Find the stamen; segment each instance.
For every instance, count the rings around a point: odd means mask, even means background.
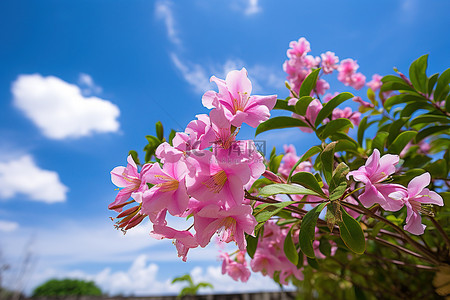
[[[225,171],[222,170],[211,176],[208,180],[202,183],[203,184],[210,190],[215,193],[219,193],[222,189],[227,180],[227,176],[225,172]]]
[[[179,186],[179,181],[176,180],[168,176],[164,175],[155,175],[155,177],[157,177],[165,181],[166,182],[159,183],[154,186],[159,187],[159,191],[163,192],[174,191],[172,190],[177,190]]]

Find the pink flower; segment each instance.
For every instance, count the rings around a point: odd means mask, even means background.
[[[153,166],[145,175],[145,181],[155,186],[144,192],[142,202],[142,211],[148,215],[152,221],[154,215],[166,208],[168,209],[169,213],[175,216],[179,216],[183,214],[187,208],[189,202],[189,198],[185,184],[185,176],[188,170],[185,164],[181,163],[172,163],[166,162],[163,166],[163,170],[156,162]]]
[[[357,103],[359,103],[362,107],[369,108],[373,108],[374,106],[373,104],[362,100],[363,99],[359,96],[357,96],[352,99],[352,100]]]
[[[415,235],[422,235],[426,226],[421,223],[421,219],[420,212],[424,211],[421,204],[434,204],[440,206],[444,205],[442,197],[437,193],[426,188],[430,184],[431,178],[430,173],[425,173],[409,181],[407,190],[404,188],[389,194],[389,198],[406,204],[407,212],[406,224],[403,229]]]
[[[186,127],[185,132],[189,135],[191,143],[193,149],[204,149],[210,147],[215,138],[215,135],[211,125],[211,121],[209,116],[205,114],[199,114],[201,115],[196,115],[197,119],[190,122]]]
[[[304,37],[302,37],[297,41],[291,41],[289,45],[291,49],[287,49],[287,55],[289,58],[306,56],[306,52],[307,53],[311,51],[310,44]]]
[[[251,95],[252,85],[247,76],[247,70],[244,68],[239,71],[235,70],[228,73],[225,80],[220,79],[212,75],[211,80],[215,82],[219,89],[219,94],[213,91],[209,91],[204,94],[202,98],[202,102],[204,106],[210,109],[214,107],[223,110],[227,118],[233,126],[240,127],[244,121],[250,126],[256,128],[262,122],[266,121],[270,116],[270,111],[275,105],[277,99],[277,95],[263,96]]]
[[[251,268],[255,272],[261,272],[264,276],[268,275],[273,278],[274,274],[277,270],[281,264],[280,260],[275,256],[270,253],[266,248],[259,246],[256,251],[254,256],[250,263]]]
[[[332,119],[344,118],[349,119],[355,126],[359,125],[360,121],[361,113],[357,112],[352,112],[352,109],[349,107],[347,107],[343,109],[344,110],[338,108],[334,109],[332,115]]]
[[[255,227],[257,223],[252,214],[252,208],[248,205],[238,205],[225,210],[217,205],[211,204],[204,207],[194,215],[194,226],[198,242],[201,247],[205,247],[209,242],[214,233],[218,232],[221,237],[221,240],[227,243],[235,241],[241,251],[245,251],[246,247],[246,241],[244,236],[244,232],[252,235]]]
[[[154,224],[153,227],[153,231],[151,231],[150,235],[155,238],[160,240],[165,238],[169,239],[173,239],[178,253],[178,257],[181,257],[183,261],[187,261],[187,254],[189,249],[199,247],[195,237],[188,231],[180,231],[164,225],[160,225]]]
[[[333,70],[337,69],[338,67],[339,58],[337,56],[336,57],[334,52],[327,51],[326,53],[322,54],[321,53],[322,65],[322,69],[325,74],[329,74],[333,72]]]
[[[382,84],[381,80],[382,78],[383,77],[378,74],[374,74],[371,81],[367,83],[367,86],[371,88],[373,91],[377,91],[381,86]]]
[[[226,253],[222,253],[220,257],[223,259],[222,266],[222,274],[227,274],[236,281],[240,280],[243,282],[247,282],[251,274],[250,270],[247,268],[247,264],[244,257],[244,261],[237,261],[231,260],[228,254]]]
[[[122,188],[117,195],[114,202],[113,202],[107,207],[121,213],[122,209],[121,205],[125,203],[132,195],[134,193],[139,193],[143,192],[148,189],[145,181],[142,181],[142,176],[151,168],[152,164],[147,164],[143,166],[141,171],[139,174],[136,164],[130,154],[127,159],[127,167],[120,166],[115,168],[111,171],[111,181],[117,186]],[[138,202],[140,202],[139,199],[134,199]]]
[[[362,73],[354,73],[356,74],[352,74],[351,79],[350,86],[351,86],[357,90],[362,89],[360,88],[364,87],[366,78]]]
[[[358,170],[349,172],[347,179],[352,175],[355,181],[363,182],[365,185],[365,191],[358,198],[364,206],[369,207],[376,203],[380,204],[383,209],[390,211],[398,211],[403,205],[400,201],[395,201],[391,198],[387,197],[389,194],[405,187],[395,184],[380,184],[389,176],[395,172],[395,165],[399,162],[399,157],[396,155],[387,154],[380,158],[380,153],[378,149],[374,149],[373,153],[367,160],[365,166],[361,166]]]
[[[297,118],[303,121],[308,124],[311,123],[313,126],[314,124],[318,114],[322,108],[323,107],[319,100],[318,99],[314,99],[309,105],[306,111],[306,112],[305,116],[301,116],[297,114],[293,113],[292,117]],[[306,127],[300,127],[301,131],[309,133],[310,133],[314,131],[310,128]],[[309,123],[306,121],[307,119]]]
[[[291,170],[300,158],[300,157],[296,155],[296,151],[294,146],[292,145],[286,146],[288,145],[284,145],[285,153],[286,153],[281,161],[280,166],[278,170],[279,173],[286,178],[288,177]],[[308,161],[306,161],[299,164],[294,171],[293,174],[303,171],[309,172],[311,170],[312,166],[312,164]]]
[[[324,95],[325,93],[330,87],[329,83],[323,79],[318,79],[316,85],[315,89],[311,92],[315,92],[314,91],[319,95]]]

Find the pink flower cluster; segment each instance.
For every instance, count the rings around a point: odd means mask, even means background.
[[[359,66],[355,60],[349,58],[341,61],[341,62],[338,68],[339,73],[338,74],[338,80],[342,82],[345,86],[350,86],[358,90],[364,87],[366,78],[362,73],[358,73],[356,72]]]
[[[406,205],[407,213],[406,224],[403,229],[415,235],[423,234],[426,226],[421,223],[421,218],[419,213],[423,212],[427,213],[426,206],[431,204],[443,206],[443,199],[439,194],[426,188],[430,184],[431,178],[430,173],[425,173],[415,178],[410,181],[407,188],[398,184],[385,183],[384,181],[396,171],[395,165],[399,162],[399,157],[396,155],[387,154],[381,157],[378,149],[375,149],[364,165],[355,171],[349,172],[348,177],[353,176],[354,180],[365,184],[365,190],[358,198],[364,206],[369,207],[377,203],[385,210],[390,211],[397,211]]]
[[[247,71],[243,69],[229,72],[225,80],[214,77],[210,79],[217,84],[219,92],[209,91],[203,95],[202,102],[207,108],[212,109],[208,115],[198,115],[196,120],[191,121],[183,132],[176,133],[171,145],[165,142],[156,149],[156,156],[160,162],[144,164],[140,170],[129,155],[127,167],[115,167],[111,173],[112,182],[121,188],[114,202],[110,204],[109,208],[121,213],[117,218],[124,218],[115,225],[124,230],[132,228],[148,217],[153,224],[152,236],[159,239],[173,239],[179,255],[185,261],[189,249],[197,247],[205,247],[210,241],[213,235],[217,232],[223,242],[235,242],[242,252],[247,248],[244,233],[253,234],[256,221],[252,214],[252,208],[244,199],[244,189],[248,187],[265,172],[265,167],[262,155],[257,151],[253,141],[235,140],[240,127],[244,122],[253,127],[270,118],[270,111],[276,103],[276,95],[266,96],[251,95],[252,85],[247,76]],[[178,230],[168,226],[166,219],[167,212],[173,216],[193,220],[193,225],[187,230]],[[137,201],[138,205],[121,212],[124,206]],[[134,200],[128,201],[130,197]]]

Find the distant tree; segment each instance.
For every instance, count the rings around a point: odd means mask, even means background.
[[[59,280],[55,279],[51,279],[36,288],[33,292],[33,297],[46,296],[101,296],[102,292],[100,288],[96,286],[94,282],[90,281],[86,281],[73,279],[65,279]]]
[[[201,282],[195,285],[189,273],[184,275],[173,279],[172,284],[176,282],[182,282],[184,281],[188,283],[188,286],[184,287],[180,292],[177,298],[181,298],[185,296],[192,296],[196,295],[199,289],[207,287],[213,289],[213,285],[209,283],[205,282]]]

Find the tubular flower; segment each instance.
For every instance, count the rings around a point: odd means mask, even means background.
[[[263,96],[251,95],[252,85],[247,76],[247,70],[244,68],[239,71],[235,70],[228,73],[225,80],[220,79],[212,75],[211,80],[215,82],[219,89],[219,94],[213,91],[209,91],[204,94],[202,98],[203,105],[210,109],[214,107],[223,110],[226,116],[234,127],[240,127],[243,122],[255,128],[262,122],[266,120],[270,117],[270,110],[275,106],[277,95]]]
[[[143,192],[148,189],[147,184],[141,179],[151,167],[151,164],[145,164],[142,168],[141,172],[139,174],[136,164],[130,154],[127,159],[127,167],[120,166],[115,168],[111,171],[111,181],[117,186],[122,188],[117,195],[114,202],[113,202],[107,207],[120,213],[127,200],[131,197],[133,193],[139,193]],[[138,197],[136,197],[135,201],[140,202]]]
[[[426,188],[430,184],[431,178],[430,173],[425,173],[409,181],[407,189],[399,190],[389,194],[389,197],[397,201],[401,201],[407,207],[407,213],[406,224],[403,229],[415,235],[422,235],[426,226],[421,223],[421,217],[419,213],[431,214],[431,212],[427,206],[431,204],[442,206],[444,205],[442,197],[437,193]]]

